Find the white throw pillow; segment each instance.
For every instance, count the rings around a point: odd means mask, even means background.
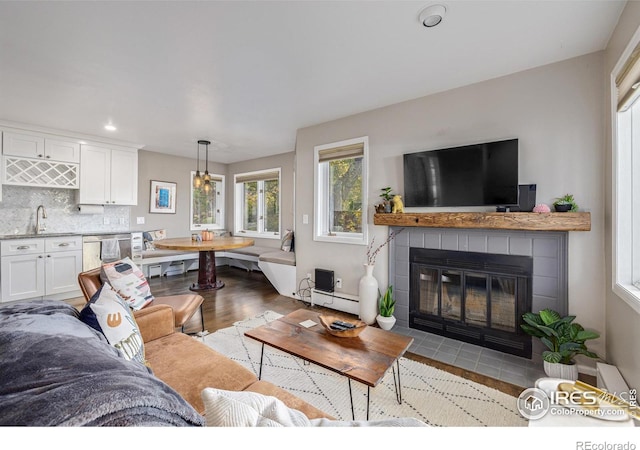
[[[205,388],[201,394],[205,408],[206,425],[210,427],[293,427],[307,426],[318,427],[422,427],[427,426],[424,422],[413,418],[393,418],[378,420],[362,420],[340,421],[323,418],[319,419],[310,419],[300,411],[290,408],[277,398],[247,391],[230,391],[211,388]]]
[[[205,407],[206,425],[212,427],[246,427],[250,426],[271,427],[298,426],[310,426],[310,421],[302,412],[288,407],[277,398],[251,392],[239,391],[229,391],[212,388],[205,388],[201,394]]]
[[[287,252],[293,251],[294,234],[292,230],[286,230],[281,242],[281,250]]]
[[[80,312],[80,320],[103,334],[110,344],[121,351],[125,359],[137,361],[144,364],[145,360],[143,339],[130,309],[108,283],[105,283],[93,296]]]

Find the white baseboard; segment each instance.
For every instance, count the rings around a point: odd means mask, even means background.
[[[312,306],[321,306],[356,315],[359,315],[359,297],[355,295],[337,292],[329,293],[312,289],[310,302]]]

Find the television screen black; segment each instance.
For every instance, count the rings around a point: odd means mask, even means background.
[[[507,140],[404,154],[404,205],[410,207],[494,206],[518,205],[518,139]]]

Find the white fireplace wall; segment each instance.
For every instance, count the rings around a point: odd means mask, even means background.
[[[476,230],[409,227],[400,232],[390,244],[389,253],[389,280],[394,286],[396,302],[395,314],[398,326],[409,327],[409,292],[410,286],[409,247],[526,256],[533,256],[532,299],[532,311],[536,312],[545,308],[551,308],[564,315],[568,313],[568,286],[567,277],[568,241],[566,232],[531,232],[512,230]],[[533,358],[538,357],[544,348],[535,338],[533,344]],[[390,227],[394,232],[401,227]]]

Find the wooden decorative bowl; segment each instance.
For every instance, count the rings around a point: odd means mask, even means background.
[[[322,325],[328,333],[334,336],[339,337],[355,337],[359,335],[367,326],[365,322],[358,320],[350,319],[346,319],[342,317],[335,316],[322,314],[318,317]],[[344,330],[345,331],[332,329],[330,326],[335,320],[338,320],[349,323],[355,325],[355,328]]]

